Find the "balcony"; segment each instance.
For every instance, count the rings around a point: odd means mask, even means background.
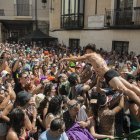
[[[61,28],[69,30],[72,29],[82,29],[84,26],[84,18],[83,14],[70,14],[66,15],[62,15],[61,18]]]
[[[105,17],[105,27],[113,28],[132,29],[139,29],[140,27],[140,8],[138,7],[137,7],[132,10],[106,10]]]

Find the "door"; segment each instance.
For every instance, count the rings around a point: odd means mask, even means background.
[[[80,49],[80,39],[69,39],[69,49],[71,52],[75,52],[78,53]]]

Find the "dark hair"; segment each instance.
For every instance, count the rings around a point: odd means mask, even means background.
[[[106,94],[98,94],[98,98],[97,103],[100,107],[104,107],[105,106],[107,102],[107,98]]]
[[[62,95],[68,95],[68,93],[66,89],[66,85],[62,85],[58,90],[59,90],[59,94]]]
[[[25,91],[22,91],[18,92],[18,93],[16,97],[15,106],[19,106],[24,107],[30,100],[32,96],[33,95]]]
[[[62,97],[60,96],[57,96],[53,97],[50,101],[47,114],[52,113],[54,115],[58,115],[56,114],[60,113],[61,109]]]
[[[140,81],[140,75],[139,73],[136,77],[136,80],[137,82]]]
[[[59,118],[54,118],[56,119],[53,119],[50,125],[50,130],[55,131],[56,131],[62,128],[62,126],[66,123],[64,123],[63,119]]]
[[[48,83],[47,85],[46,83],[43,94],[46,96],[50,93],[53,86],[53,84],[52,83]]]
[[[96,45],[94,44],[89,44],[85,47],[85,51],[88,49],[93,50],[91,51],[96,52]]]
[[[43,65],[42,68],[43,73],[45,76],[46,72],[46,65]]]
[[[23,111],[19,108],[14,108],[10,114],[9,116],[10,118],[10,125],[14,130],[17,134],[19,137],[21,133],[21,130],[24,126],[25,115]]]
[[[6,52],[3,52],[1,55],[0,59],[4,59]]]
[[[69,81],[71,86],[77,85],[76,84],[77,79],[78,80],[77,74],[75,73],[71,73],[68,78],[68,82]]]

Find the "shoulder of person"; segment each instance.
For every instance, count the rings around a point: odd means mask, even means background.
[[[67,135],[64,131],[61,136],[61,140],[68,140],[68,139]]]
[[[9,131],[6,137],[6,139],[11,140],[19,140],[16,133],[12,131]]]
[[[50,113],[46,115],[46,119],[53,119],[54,117],[55,116],[51,113]]]
[[[48,130],[43,132],[42,132],[40,136],[39,135],[39,140],[47,140],[47,134]]]

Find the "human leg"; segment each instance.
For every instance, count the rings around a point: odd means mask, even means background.
[[[140,99],[135,92],[127,88],[120,79],[119,77],[116,77],[112,78],[109,82],[110,86],[116,90],[118,90],[122,92],[130,98],[138,105],[140,106]]]

